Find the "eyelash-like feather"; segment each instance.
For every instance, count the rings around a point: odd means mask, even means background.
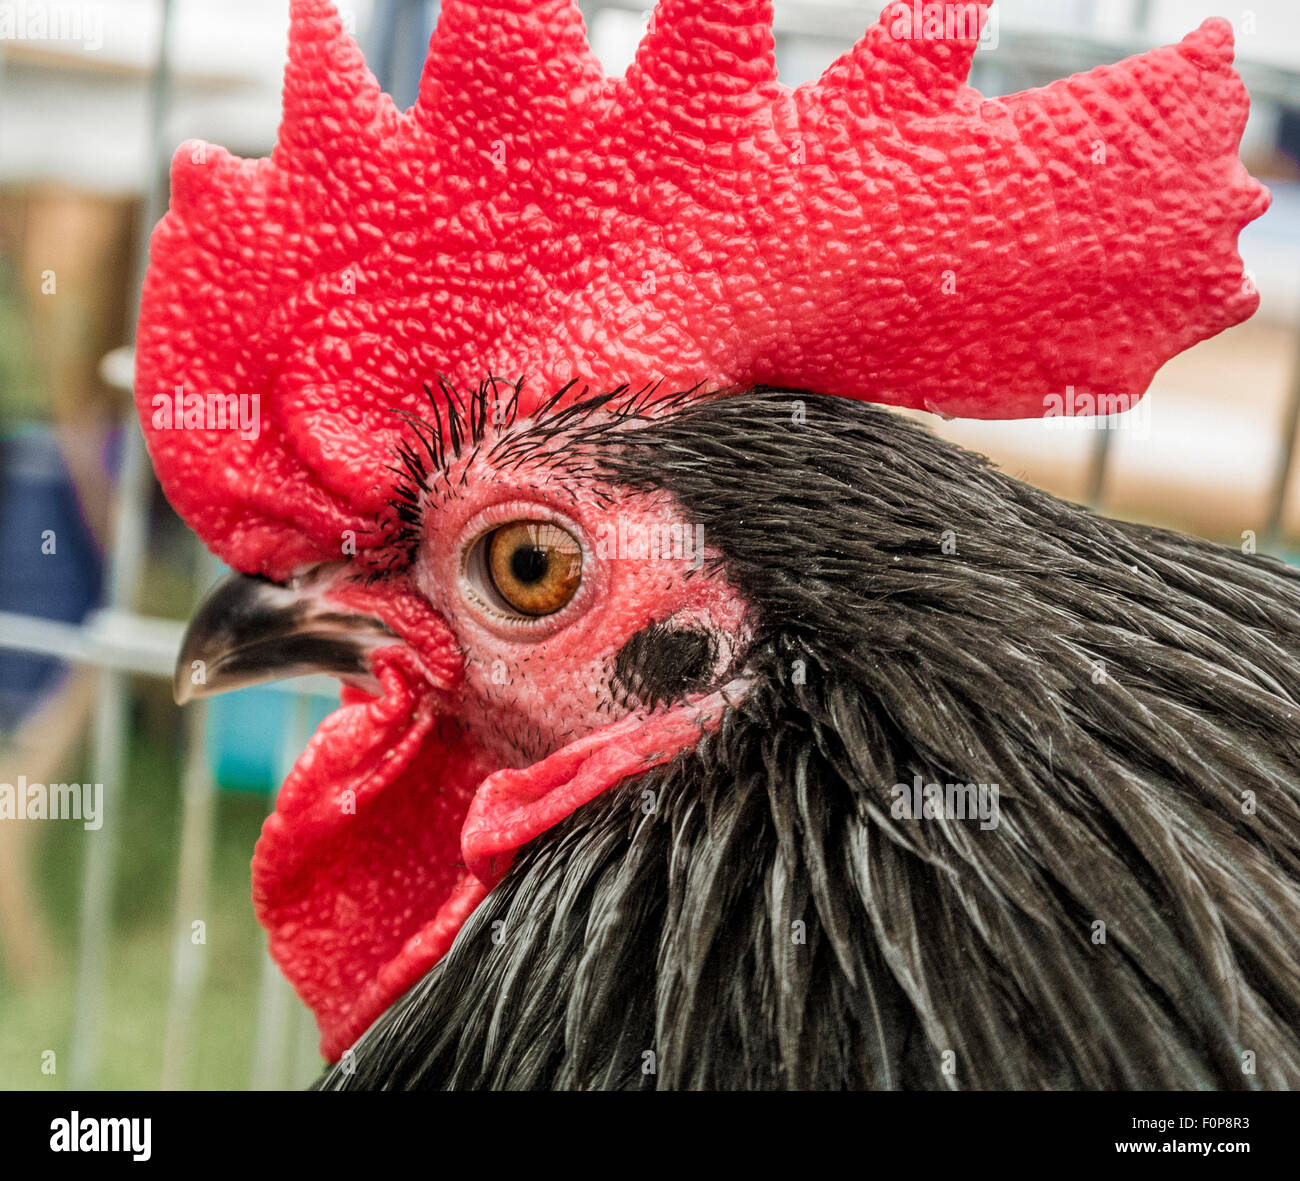
[[[526,380],[490,376],[465,395],[441,374],[436,376],[437,391],[427,382],[424,387],[433,415],[431,420],[403,410],[396,411],[412,432],[395,446],[395,463],[385,466],[395,477],[386,503],[396,516],[398,527],[378,550],[382,555],[369,577],[373,579],[402,572],[413,563],[420,542],[425,501],[440,483],[451,493],[451,470],[487,442],[489,428],[498,433],[486,455],[501,470],[512,470],[531,459],[546,458],[556,470],[573,479],[597,475],[597,467],[583,453],[583,447],[632,422],[668,415],[700,399],[731,393],[730,388],[706,389],[702,382],[684,389],[664,391],[658,381],[634,390],[626,383],[592,396],[585,386],[575,401],[567,401],[579,382],[572,380],[559,388],[531,414],[523,429],[515,431],[520,393]]]

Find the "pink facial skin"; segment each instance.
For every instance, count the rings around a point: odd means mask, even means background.
[[[455,463],[427,497],[419,556],[412,573],[415,584],[450,627],[465,657],[465,673],[454,710],[478,742],[507,768],[527,765],[629,712],[630,706],[611,690],[614,657],[641,628],[672,618],[688,619],[724,637],[717,671],[721,674],[746,639],[744,603],[715,564],[716,552],[690,553],[698,535],[666,493],[634,493],[575,476],[540,456],[508,471],[496,470],[487,455],[489,440],[469,460]],[[580,542],[583,551],[582,582],[572,600],[554,615],[532,619],[512,617],[494,608],[474,588],[464,562],[471,545],[484,532],[515,520],[543,520],[562,527]],[[638,538],[689,538],[666,555],[636,554]]]

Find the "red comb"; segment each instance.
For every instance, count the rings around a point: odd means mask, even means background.
[[[137,397],[156,468],[173,503],[217,554],[244,570],[283,576],[301,563],[339,557],[344,532],[371,529],[384,512],[398,409],[419,413],[435,375],[474,386],[490,375],[525,379],[520,412],[573,378],[600,389],[620,384],[770,383],[971,417],[1041,416],[1054,393],[1141,396],[1159,365],[1184,348],[1248,317],[1258,304],[1234,245],[1240,228],[1267,208],[1268,196],[1236,156],[1249,101],[1232,64],[1231,27],[1214,19],[1176,45],[1009,98],[985,98],[965,84],[978,29],[944,39],[911,28],[912,2],[898,3],[816,82],[791,91],[775,80],[769,0],[663,0],[625,78],[606,78],[591,53],[573,0],[445,0],[415,107],[400,113],[379,88],[326,0],[293,0],[283,120],[271,159],[246,161],[198,142],[181,146],[172,168],[172,208],[155,232],[140,324]],[[177,386],[188,396],[257,395],[261,430],[255,439],[228,429],[166,429]]]

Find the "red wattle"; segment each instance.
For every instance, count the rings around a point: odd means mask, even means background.
[[[350,701],[322,723],[282,788],[274,811],[265,824],[253,860],[253,894],[257,916],[268,931],[270,952],[305,1003],[314,1010],[322,1033],[322,1053],[335,1059],[399,993],[416,980],[446,950],[467,913],[467,876],[460,862],[460,829],[475,788],[492,766],[451,721],[435,718],[431,696],[415,692],[393,669],[380,667],[385,694],[376,700],[348,690]],[[471,881],[468,890],[475,904],[483,891]]]
[[[667,762],[719,725],[727,700],[722,692],[690,699],[656,716],[633,714],[573,742],[538,763],[525,768],[498,770],[486,779],[475,794],[462,829],[462,848],[467,867],[482,881],[493,886],[504,875],[514,852],[616,783]]]
[[[666,762],[719,724],[728,697],[744,690],[742,686],[689,700],[656,716],[631,715],[579,739],[530,767],[496,771],[453,722],[435,720],[431,695],[418,693],[380,658],[382,698],[346,691],[350,703],[325,720],[287,780],[256,849],[253,866],[256,914],[269,932],[271,954],[319,1022],[322,1054],[334,1061],[389,1005],[423,976],[450,947],[464,921],[503,875],[517,849],[617,782]]]

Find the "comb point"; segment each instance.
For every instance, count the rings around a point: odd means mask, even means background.
[[[718,87],[708,87],[709,80],[729,79],[746,89],[776,82],[775,48],[772,27],[773,13],[771,0],[724,0],[700,3],[689,0],[658,0],[648,29],[637,49],[636,71],[666,88],[717,93]]]
[[[390,98],[383,93],[331,0],[291,0],[287,63],[284,76],[281,122],[272,159],[282,168],[299,155],[319,153],[322,147],[337,144],[351,145],[357,138],[364,138],[376,120],[394,122],[397,112]]]
[[[1206,70],[1220,69],[1231,64],[1235,55],[1235,38],[1231,24],[1223,18],[1209,18],[1184,38],[1178,47],[1181,53],[1195,64]]]
[[[449,113],[467,112],[473,121],[484,121],[494,105],[502,105],[517,113],[521,94],[567,95],[580,85],[600,79],[604,74],[588,43],[584,20],[575,0],[444,0],[429,46],[413,115],[427,130],[436,131]]]

